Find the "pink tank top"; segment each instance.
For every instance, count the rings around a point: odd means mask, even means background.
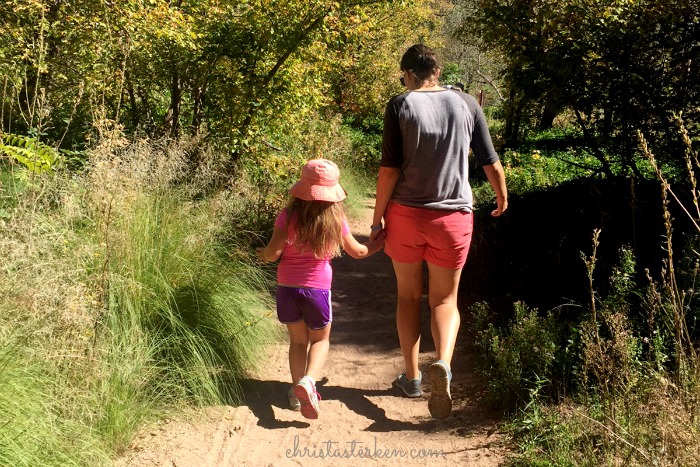
[[[284,285],[331,290],[332,270],[329,257],[320,259],[315,257],[310,251],[301,252],[293,243],[296,233],[296,218],[292,217],[287,226],[288,213],[286,207],[278,215],[275,222],[275,227],[287,231],[287,241],[283,250],[277,270],[277,282]],[[343,238],[350,232],[350,228],[345,217],[342,223],[341,231]]]

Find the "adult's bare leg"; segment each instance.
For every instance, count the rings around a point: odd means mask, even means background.
[[[437,358],[446,362],[450,367],[461,321],[457,303],[458,290],[462,269],[451,269],[438,266],[429,263],[429,300],[431,311],[431,331],[437,354]]]
[[[404,263],[393,261],[393,265],[397,282],[397,298],[396,321],[400,344],[403,354],[406,372],[406,379],[410,381],[419,377],[418,361],[420,338],[420,304],[423,291],[422,262],[412,263]]]

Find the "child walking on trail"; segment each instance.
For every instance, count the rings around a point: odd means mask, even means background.
[[[339,183],[340,172],[335,163],[324,159],[315,159],[306,163],[301,172],[301,178],[290,190],[290,199],[286,207],[279,214],[275,222],[273,234],[267,246],[257,249],[258,257],[264,261],[275,261],[281,257],[277,270],[276,304],[279,321],[287,326],[290,338],[289,353],[289,364],[293,385],[288,394],[290,409],[300,410],[303,416],[310,419],[318,419],[320,398],[315,386],[329,351],[329,340],[332,320],[331,293],[332,270],[330,262],[331,258],[339,256],[341,247],[349,256],[357,259],[369,257],[383,247],[384,239],[383,235],[361,245],[352,235],[341,202],[346,198],[346,193]]]

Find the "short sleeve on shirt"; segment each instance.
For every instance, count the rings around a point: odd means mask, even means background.
[[[286,230],[288,217],[287,213],[287,209],[286,208],[281,210],[277,217],[275,221],[274,226],[275,227],[282,230]]]

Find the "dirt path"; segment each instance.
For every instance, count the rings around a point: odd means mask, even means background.
[[[425,397],[418,399],[405,398],[390,383],[403,369],[394,320],[395,283],[389,258],[382,252],[360,262],[345,256],[334,261],[333,307],[334,315],[330,354],[325,367],[325,377],[317,385],[322,398],[320,419],[313,421],[306,420],[298,413],[287,409],[286,393],[289,385],[286,342],[271,346],[267,366],[254,378],[244,383],[245,404],[241,406],[211,408],[187,420],[164,421],[142,432],[119,461],[118,466],[222,467],[227,466],[403,466],[424,465],[489,467],[501,465],[504,458],[503,437],[497,430],[495,416],[480,407],[478,381],[473,372],[472,356],[464,345],[458,344],[453,363],[454,378],[452,388],[455,404],[452,416],[444,421],[434,421],[428,413],[427,398],[430,388],[427,378],[424,382]],[[428,326],[423,330],[420,368],[426,374],[434,354]],[[358,239],[365,240],[372,211],[366,207],[361,218],[354,221],[352,227]],[[425,305],[423,321],[428,325],[429,311]],[[463,329],[458,342],[463,343],[467,338]]]

